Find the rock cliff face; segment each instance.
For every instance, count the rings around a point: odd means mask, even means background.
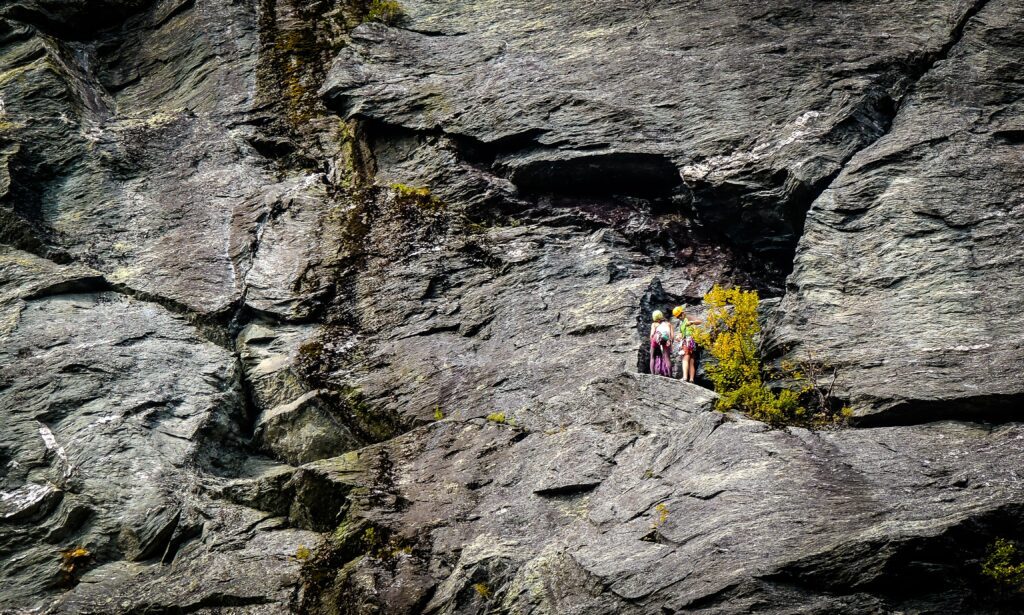
[[[997,537],[1024,537],[1020,403],[1024,395],[1024,254],[1016,238],[1024,228],[1024,6],[1010,0],[903,2],[402,1],[399,11],[360,0],[7,0],[0,4],[0,498],[0,613],[908,613],[1017,613],[1021,606],[979,574],[987,546]],[[838,392],[855,410],[851,428],[823,432],[778,428],[712,410],[714,393],[694,385],[637,373],[649,310],[698,300],[716,282],[753,287],[776,299],[766,314],[766,347],[775,358],[811,356],[842,367]]]

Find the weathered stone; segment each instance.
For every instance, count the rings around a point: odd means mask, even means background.
[[[565,431],[547,433],[498,424],[443,421],[391,441],[366,473],[393,477],[393,481],[375,481],[365,495],[350,493],[348,517],[373,520],[392,549],[410,546],[409,556],[375,549],[352,561],[338,592],[352,591],[389,612],[418,612],[417,594],[397,585],[398,578],[430,579],[438,585],[424,613],[469,613],[493,608],[543,613],[630,613],[671,612],[730,613],[756,607],[759,612],[791,612],[795,600],[815,612],[903,611],[909,609],[959,610],[985,595],[975,584],[976,567],[993,532],[1016,531],[1024,495],[1013,474],[1021,425],[997,428],[949,422],[917,426],[813,433],[802,429],[771,430],[752,420],[710,412],[710,398],[697,387],[657,377],[626,375],[589,383],[577,392],[538,406],[535,423],[568,403],[580,410]],[[607,459],[608,471],[580,478],[578,463],[592,456]],[[567,488],[537,492],[538,479],[560,469]],[[901,583],[895,579],[922,579],[941,578],[949,590],[937,593],[926,583]]]
[[[301,527],[324,532],[333,531],[342,520],[342,515],[346,509],[346,498],[354,488],[367,487],[366,469],[360,458],[366,454],[352,452],[343,456],[317,461],[302,467],[290,480],[287,488],[294,489],[296,494],[289,516],[292,522]]]
[[[234,612],[250,615],[270,615],[285,612],[297,590],[295,582],[299,570],[318,538],[314,533],[287,528],[282,519],[237,506],[225,509],[210,506],[201,510],[206,520],[197,536],[178,551],[172,566],[115,562],[87,572],[75,589],[50,608],[48,612],[67,614],[125,612],[170,609],[201,613]]]
[[[308,249],[299,251],[294,235],[314,237],[318,218],[327,208],[322,173],[300,172],[283,177],[251,143],[255,136],[243,116],[256,113],[264,77],[257,74],[261,35],[253,7],[204,2],[163,1],[109,31],[94,32],[86,40],[56,44],[30,27],[8,22],[15,30],[0,52],[0,139],[14,143],[3,148],[8,205],[32,230],[16,228],[18,217],[4,225],[19,245],[91,263],[112,281],[202,314],[222,317],[249,295],[248,275],[253,274],[252,308],[288,318],[306,318],[325,294],[324,281],[315,278],[316,242],[304,242]]]
[[[314,390],[285,405],[277,406],[262,413],[256,423],[254,441],[282,460],[296,465],[338,455],[347,451],[361,448],[362,442],[351,430],[345,416],[336,414],[324,391]]]
[[[306,326],[278,327],[253,322],[244,328],[235,339],[255,407],[259,411],[290,403],[309,392],[310,388],[303,380],[297,364],[300,360],[301,346],[315,334],[315,328]]]
[[[22,581],[5,580],[5,601],[27,605],[46,596],[45,590],[59,583],[60,550],[82,545],[100,559],[146,559],[163,555],[193,481],[183,473],[184,466],[213,458],[212,445],[231,436],[237,399],[237,374],[230,354],[197,336],[190,326],[161,307],[111,293],[50,295],[21,302],[14,326],[3,334],[0,377],[6,385],[0,406],[5,426],[5,463],[16,471],[5,471],[4,492],[32,484],[68,494],[57,508],[39,522],[0,527],[9,546],[26,549],[19,565],[3,569],[3,575],[17,574]],[[56,531],[62,515],[83,504],[89,512],[87,525],[78,513],[77,527]]]
[[[842,367],[842,391],[865,422],[916,422],[948,417],[995,416],[1016,419],[1024,393],[1024,324],[1021,299],[1024,294],[1024,250],[1010,239],[1023,230],[1021,179],[1024,169],[1020,133],[1024,124],[1023,87],[1015,78],[1021,64],[1019,40],[1024,34],[1024,10],[1017,3],[992,1],[967,23],[961,42],[918,83],[902,107],[889,134],[858,155],[813,206],[781,310],[782,321],[774,335],[777,344],[798,356],[807,355]]]
[[[1018,605],[979,573],[988,547],[996,537],[1021,538],[1020,422],[973,423],[1017,402],[1019,261],[1010,237],[1020,199],[1019,8],[1001,0],[906,3],[691,2],[402,2],[400,14],[384,15],[381,2],[181,0],[11,0],[0,6],[0,487],[0,611],[72,613],[711,613],[1017,612]],[[641,375],[650,310],[695,305],[714,282],[755,287],[774,298],[764,315],[777,354],[810,352],[841,367],[842,389],[866,425],[837,431],[778,429],[713,409],[715,394],[694,385]],[[782,286],[798,237],[802,241],[788,289]]]
[[[210,503],[205,479],[195,473],[227,471],[236,465],[242,402],[237,362],[229,352],[201,338],[196,329],[163,307],[106,290],[99,273],[81,265],[62,266],[30,254],[5,248],[0,254],[0,273],[5,281],[0,307],[5,315],[0,352],[4,438],[0,453],[0,540],[5,544],[0,609],[42,608],[47,612],[124,612],[145,604],[265,605],[260,612],[278,612],[294,592],[299,562],[293,558],[299,542],[314,546],[316,536],[263,522],[258,529],[233,524],[255,511]],[[71,571],[61,553],[80,547],[89,554]],[[48,606],[57,590],[81,582],[61,603]],[[281,576],[279,592],[262,578],[268,569]],[[266,497],[253,497],[246,505],[269,506]],[[210,523],[216,515],[235,517],[232,523]],[[245,558],[238,558],[238,542],[248,550]],[[174,561],[173,573],[163,565]],[[201,588],[192,582],[204,577]]]
[[[292,502],[293,493],[287,484],[295,472],[295,467],[276,464],[256,464],[256,471],[254,476],[241,478],[229,481],[223,488],[221,492],[225,499],[240,505],[268,512],[275,516],[284,517],[288,515]]]
[[[440,11],[429,2],[402,2],[407,17],[398,29],[369,23],[354,29],[351,43],[336,60],[324,90],[334,106],[348,117],[361,117],[418,132],[442,132],[485,152],[483,160],[526,193],[651,195],[670,193],[679,186],[701,214],[720,231],[769,255],[788,256],[802,225],[802,209],[857,150],[882,135],[891,120],[895,101],[950,41],[970,10],[966,3],[933,3],[926,7],[868,2],[815,5],[683,2],[622,4],[618,2],[563,3],[512,2],[498,9],[489,3],[457,2]]]

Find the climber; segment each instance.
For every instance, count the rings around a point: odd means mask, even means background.
[[[671,354],[672,368],[672,373],[671,377],[678,380],[682,378],[682,368],[683,364],[682,357],[682,352],[683,336],[678,335],[674,335]],[[678,306],[673,309],[670,324],[674,333],[680,331],[683,323],[678,316],[683,313],[683,309]]]
[[[674,360],[681,365],[683,381],[695,382],[696,366],[695,356],[697,347],[693,335],[693,326],[702,324],[702,320],[688,320],[683,306],[678,306],[673,309],[672,325],[674,330],[679,332],[674,336],[676,343],[673,348],[679,347]]]
[[[673,327],[664,317],[662,311],[653,311],[652,316],[652,323],[650,333],[650,373],[663,376],[671,376],[672,371],[670,353],[674,335]]]

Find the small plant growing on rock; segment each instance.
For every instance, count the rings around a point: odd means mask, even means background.
[[[852,409],[839,403],[833,396],[838,377],[838,368],[816,360],[811,354],[796,359],[783,361],[781,365],[781,372],[775,377],[789,382],[794,387],[800,399],[806,406],[806,414],[811,424],[816,427],[824,427],[840,425],[848,421],[852,414]]]
[[[403,555],[411,555],[413,551],[412,546],[408,545],[401,546],[396,545],[389,548],[387,554],[390,559],[394,559]]]
[[[486,583],[480,582],[473,585],[473,589],[477,592],[477,594],[485,600],[489,600],[492,595],[492,591]]]
[[[444,413],[439,406],[435,406],[433,417],[435,421],[442,421],[445,417]]]
[[[758,317],[759,298],[756,291],[747,291],[737,288],[725,288],[715,285],[704,299],[709,308],[702,328],[697,328],[695,340],[708,350],[714,361],[707,365],[706,372],[720,398],[716,407],[722,411],[736,409],[757,420],[774,425],[796,424],[817,427],[838,424],[850,414],[847,408],[839,408],[832,396],[837,371],[811,359],[783,363],[781,373],[772,376],[791,385],[775,391],[766,382],[768,371],[763,364],[758,345],[761,329]]]
[[[387,25],[394,25],[398,23],[405,14],[400,4],[395,0],[372,0],[369,5],[367,15],[367,20],[383,23]]]
[[[669,509],[667,505],[663,503],[659,503],[654,508],[656,515],[651,522],[650,531],[640,539],[646,542],[661,543],[663,539],[660,529],[667,521],[669,517]]]
[[[496,412],[487,415],[486,420],[493,423],[502,424],[506,423],[506,417],[504,413],[500,412]]]
[[[669,517],[669,510],[666,504],[660,503],[655,506],[655,510],[658,516],[652,524],[652,529],[656,529],[665,523],[666,523]]]
[[[987,558],[982,567],[982,573],[1002,588],[1019,593],[1024,593],[1024,554],[1019,549],[1015,542],[999,538],[990,546]]]
[[[391,186],[398,202],[404,204],[414,206],[422,210],[437,212],[443,210],[445,206],[444,202],[440,199],[432,194],[429,188],[425,187],[415,187],[400,183],[396,183]]]
[[[90,552],[85,547],[77,546],[61,552],[61,563],[60,568],[62,578],[65,584],[72,583],[77,577],[81,573],[81,569],[91,560],[92,556]]]
[[[296,549],[295,558],[300,561],[304,561],[308,559],[311,555],[311,551],[305,544],[300,544],[298,548]]]
[[[377,536],[375,528],[371,526],[366,528],[363,533],[362,540],[364,550],[368,553],[376,550],[381,546],[379,537]]]

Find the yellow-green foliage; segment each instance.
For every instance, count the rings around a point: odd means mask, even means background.
[[[723,392],[718,403],[720,408],[727,409],[734,408],[745,412],[753,418],[772,424],[787,424],[801,421],[806,416],[806,409],[801,405],[799,394],[789,389],[783,389],[776,393],[759,381],[745,383],[735,390]]]
[[[389,25],[393,25],[399,21],[403,15],[403,11],[401,5],[395,0],[372,0],[369,5],[367,15],[367,20],[380,22]]]
[[[367,552],[374,550],[380,547],[380,539],[377,537],[375,528],[371,526],[366,528],[363,534],[362,540],[364,547]]]
[[[761,332],[757,316],[759,298],[756,291],[744,291],[738,288],[723,288],[716,285],[705,295],[704,300],[709,306],[703,328],[696,328],[694,337],[698,344],[707,349],[716,361],[705,369],[716,390],[720,392],[738,389],[745,384],[760,381],[761,369],[757,351],[757,335]]]
[[[1019,592],[1024,592],[1024,554],[1021,554],[1014,542],[999,537],[990,547],[988,556],[982,567],[982,573],[1004,588]]]
[[[652,523],[652,528],[656,528],[664,524],[668,520],[669,516],[669,510],[666,504],[660,503],[655,506],[655,510],[658,515],[657,519]]]
[[[487,415],[486,420],[492,422],[502,424],[506,422],[506,417],[504,413],[500,412],[495,412]]]
[[[390,558],[393,559],[398,557],[402,555],[411,555],[413,551],[412,547],[408,545],[403,546],[394,546],[389,549],[387,553]]]
[[[309,548],[304,544],[300,544],[296,551],[295,556],[296,559],[302,561],[307,560],[311,556],[311,552]]]
[[[84,561],[91,557],[91,553],[83,547],[78,546],[61,552],[61,565],[62,569],[68,572],[73,572]]]
[[[718,410],[737,409],[756,419],[772,424],[783,424],[799,422],[804,419],[807,410],[800,404],[800,394],[785,389],[776,394],[764,384],[762,365],[757,346],[757,337],[761,330],[757,314],[759,299],[757,292],[715,285],[704,299],[709,307],[703,328],[697,328],[694,339],[708,350],[714,361],[706,367],[706,371],[720,397],[717,403]]]
[[[431,195],[429,188],[425,187],[417,187],[399,183],[397,183],[392,185],[392,187],[399,196],[405,198],[429,198]]]
[[[391,186],[399,202],[405,204],[413,205],[421,209],[432,211],[438,211],[444,209],[444,202],[432,194],[429,188],[425,187],[418,187],[397,183]]]
[[[62,583],[71,583],[81,573],[82,569],[90,562],[92,555],[85,547],[77,546],[61,552],[61,561],[60,568]]]
[[[485,600],[489,600],[492,594],[490,589],[487,584],[481,582],[473,585],[473,589]]]
[[[439,406],[437,406],[434,410],[434,417],[435,421],[439,421],[444,420],[445,416],[443,412]]]

